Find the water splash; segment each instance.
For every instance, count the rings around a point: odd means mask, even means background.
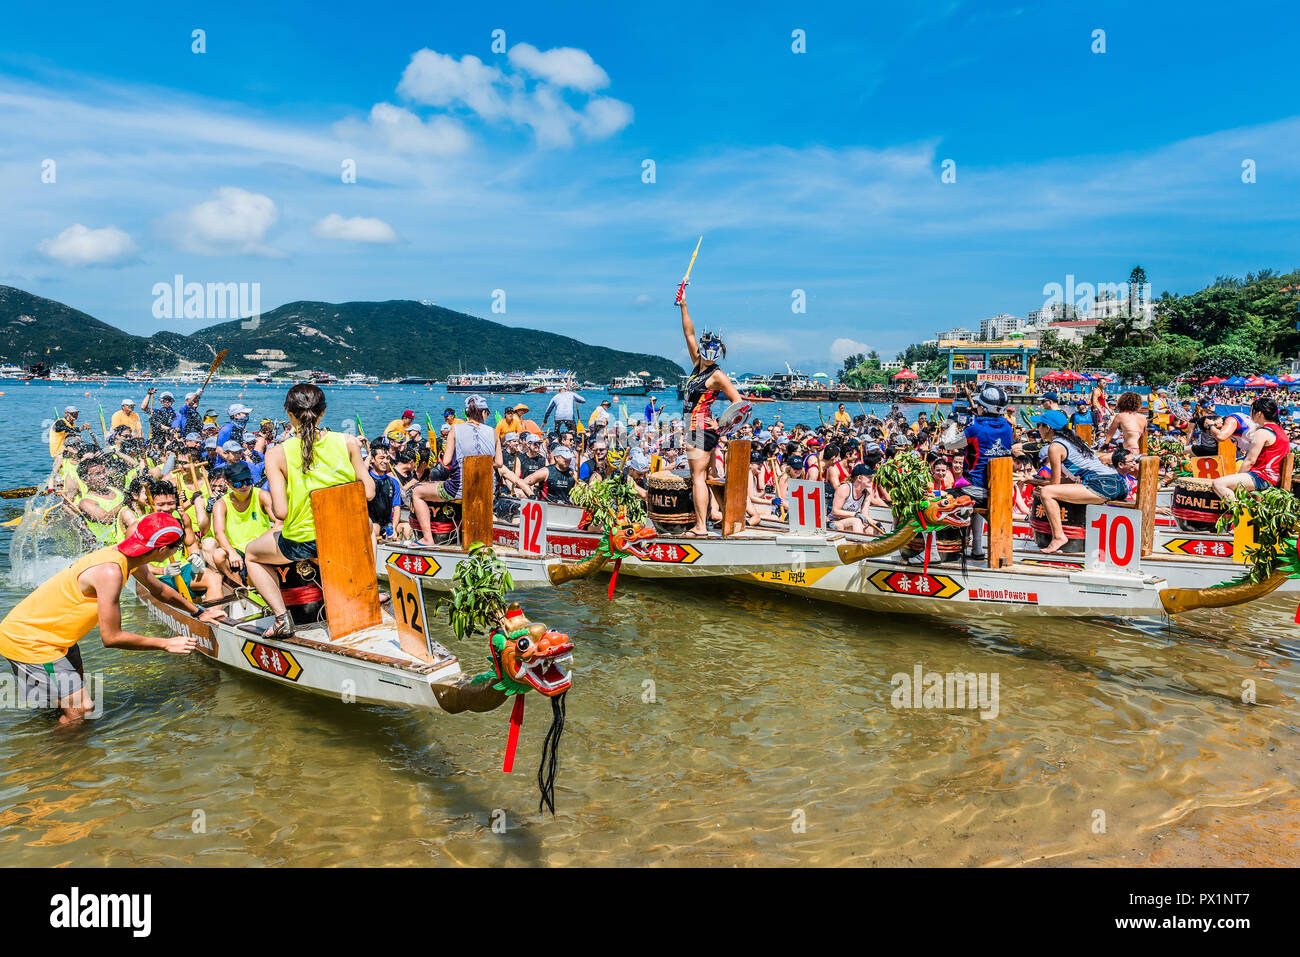
[[[24,514],[14,530],[10,545],[10,562],[9,583],[18,587],[30,588],[40,584],[97,545],[81,518],[57,496],[34,496],[25,503]]]

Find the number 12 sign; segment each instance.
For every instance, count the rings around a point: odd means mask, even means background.
[[[791,532],[810,533],[821,533],[826,531],[826,515],[828,508],[825,498],[825,488],[821,482],[805,480],[790,480],[787,485],[788,500],[787,504]]]
[[[543,503],[533,500],[525,500],[521,507],[520,520],[519,549],[523,552],[542,555],[547,554],[547,511]]]
[[[1137,510],[1111,506],[1089,505],[1086,512],[1085,554],[1087,568],[1104,568],[1125,571],[1135,571],[1139,568],[1140,550],[1139,527],[1137,517],[1141,514]]]

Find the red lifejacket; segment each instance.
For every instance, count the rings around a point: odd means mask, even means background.
[[[1271,430],[1275,437],[1273,443],[1262,449],[1257,458],[1254,467],[1249,471],[1275,486],[1279,484],[1281,463],[1290,450],[1289,438],[1278,424],[1266,421],[1261,427]]]

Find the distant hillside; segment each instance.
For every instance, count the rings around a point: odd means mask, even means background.
[[[151,340],[129,334],[62,303],[40,297],[12,287],[0,285],[0,355],[5,361],[24,366],[37,362],[50,364],[65,363],[79,371],[124,372],[133,367],[170,369],[178,359],[173,351]]]
[[[416,375],[442,378],[457,371],[530,371],[538,367],[566,368],[581,378],[602,382],[631,371],[646,371],[673,381],[683,370],[662,356],[617,351],[547,332],[512,327],[415,301],[328,303],[292,302],[262,315],[258,329],[244,329],[239,319],[207,327],[189,335],[163,331],[147,338],[129,334],[60,303],[0,285],[0,358],[22,365],[31,361],[64,362],[78,371],[114,374],[145,367],[163,373],[183,363],[206,364],[218,350],[229,349],[226,370],[255,372],[321,369],[339,376],[357,370],[387,378]]]

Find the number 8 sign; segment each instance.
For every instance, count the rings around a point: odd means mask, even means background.
[[[788,500],[787,504],[791,532],[806,533],[823,533],[826,529],[826,514],[828,510],[825,500],[825,488],[821,482],[804,480],[789,480],[787,487]]]
[[[519,550],[527,553],[543,555],[547,554],[547,511],[542,502],[531,500],[525,500],[521,507],[520,520]]]
[[[1085,554],[1087,568],[1104,568],[1125,571],[1138,571],[1140,555],[1139,511],[1122,507],[1089,505],[1086,514]]]

